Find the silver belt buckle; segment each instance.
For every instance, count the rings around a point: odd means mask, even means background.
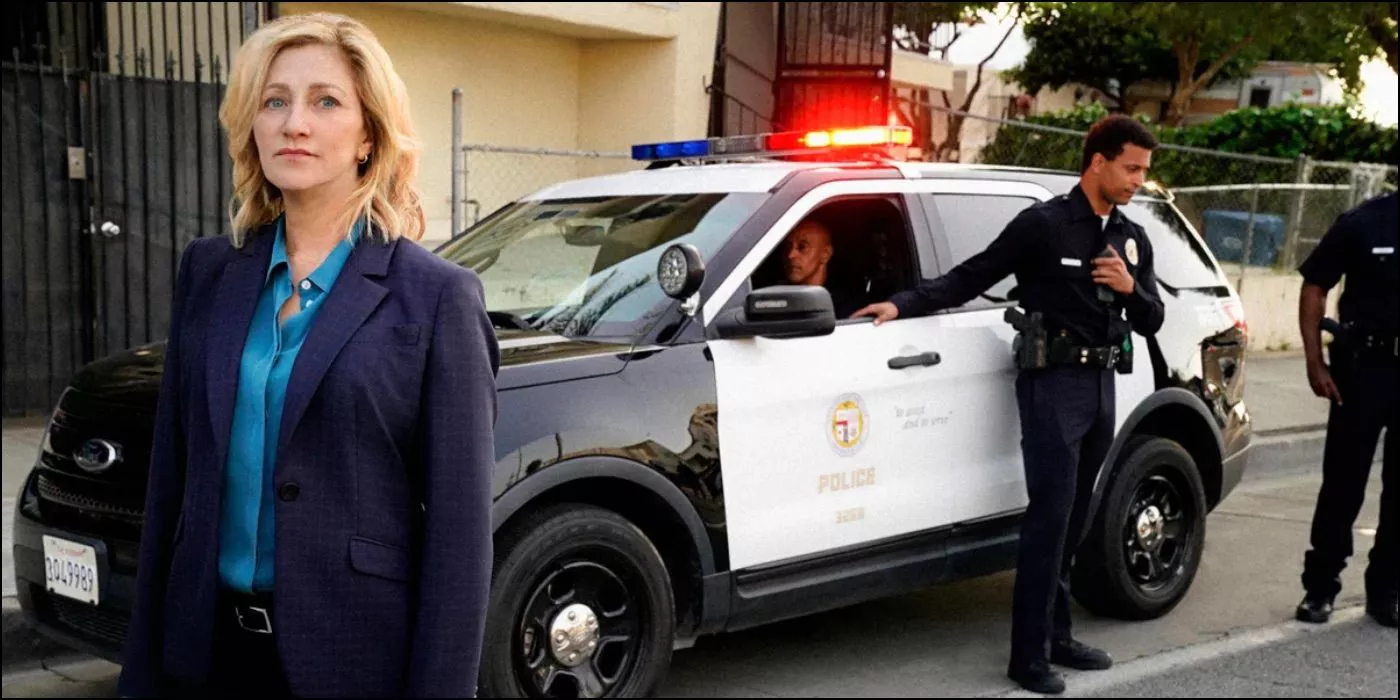
[[[249,606],[235,606],[234,610],[238,623],[243,630],[254,633],[263,634],[272,634],[272,628],[270,618],[265,608]],[[261,626],[251,626],[248,618],[251,618],[254,623],[261,621]],[[251,613],[245,617],[245,610]]]

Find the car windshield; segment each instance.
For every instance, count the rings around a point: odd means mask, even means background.
[[[672,243],[694,244],[703,259],[709,259],[769,195],[761,193],[686,194],[613,196],[517,202],[509,205],[436,251],[443,258],[476,271],[484,285],[488,310],[496,327],[546,332],[571,337],[630,339],[650,326],[670,302],[654,278],[659,257]]]
[[[1144,227],[1151,243],[1155,258],[1154,271],[1159,280],[1175,288],[1209,288],[1221,284],[1221,276],[1206,250],[1205,245],[1187,221],[1173,205],[1163,200],[1136,198],[1122,210],[1128,218]]]

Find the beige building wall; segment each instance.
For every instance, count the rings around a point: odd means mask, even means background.
[[[896,49],[892,53],[891,82],[902,87],[943,91],[952,90],[954,86],[954,66],[950,63],[927,55]]]
[[[682,3],[675,12],[680,26],[673,38],[657,40],[609,40],[581,42],[581,82],[579,96],[579,148],[608,151],[625,151],[631,144],[655,140],[704,138],[707,130],[708,98],[703,89],[711,76],[720,3]]]

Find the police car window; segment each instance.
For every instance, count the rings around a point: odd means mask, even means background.
[[[1154,273],[1160,281],[1174,288],[1192,288],[1213,287],[1221,284],[1221,279],[1202,242],[1186,221],[1170,203],[1157,199],[1137,198],[1121,209],[1126,216],[1143,227],[1147,233],[1154,255]]]
[[[1011,196],[946,194],[931,195],[932,205],[930,214],[939,220],[952,257],[951,265],[945,266],[950,269],[987,248],[1013,219],[1022,211],[1038,202],[1035,198]],[[992,286],[983,296],[968,303],[964,308],[977,308],[1007,301],[1009,292],[1016,284],[1015,276],[1009,276]]]
[[[894,293],[913,285],[915,258],[902,199],[897,195],[855,195],[838,197],[822,204],[804,218],[801,224],[818,223],[829,233],[833,252],[825,267],[823,285],[831,293],[838,324],[845,322],[851,314],[868,304],[884,300]],[[789,258],[789,245],[797,241],[792,236],[800,226],[789,231],[781,243],[770,252],[749,280],[751,287],[756,289],[772,285],[797,283],[794,278],[806,278],[814,273],[819,264],[809,257]]]
[[[672,300],[665,296],[654,278],[658,259],[668,245],[684,242],[696,246],[704,259],[712,255],[769,195],[759,193],[618,196],[520,202],[440,249],[439,256],[475,271],[483,282],[488,310],[498,325],[578,337],[629,338],[649,326]]]

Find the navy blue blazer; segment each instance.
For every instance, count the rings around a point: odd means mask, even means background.
[[[288,383],[274,478],[277,493],[273,628],[290,689],[298,696],[472,696],[475,692],[492,565],[490,476],[495,457],[493,436],[499,351],[478,277],[409,241],[366,240],[356,247],[309,331]],[[180,265],[155,433],[140,552],[136,601],[118,691],[125,696],[161,693],[167,677],[199,684],[209,675],[218,590],[218,526],[241,353],[270,259],[273,229],[266,228],[237,250],[226,237],[199,238],[186,248]]]

